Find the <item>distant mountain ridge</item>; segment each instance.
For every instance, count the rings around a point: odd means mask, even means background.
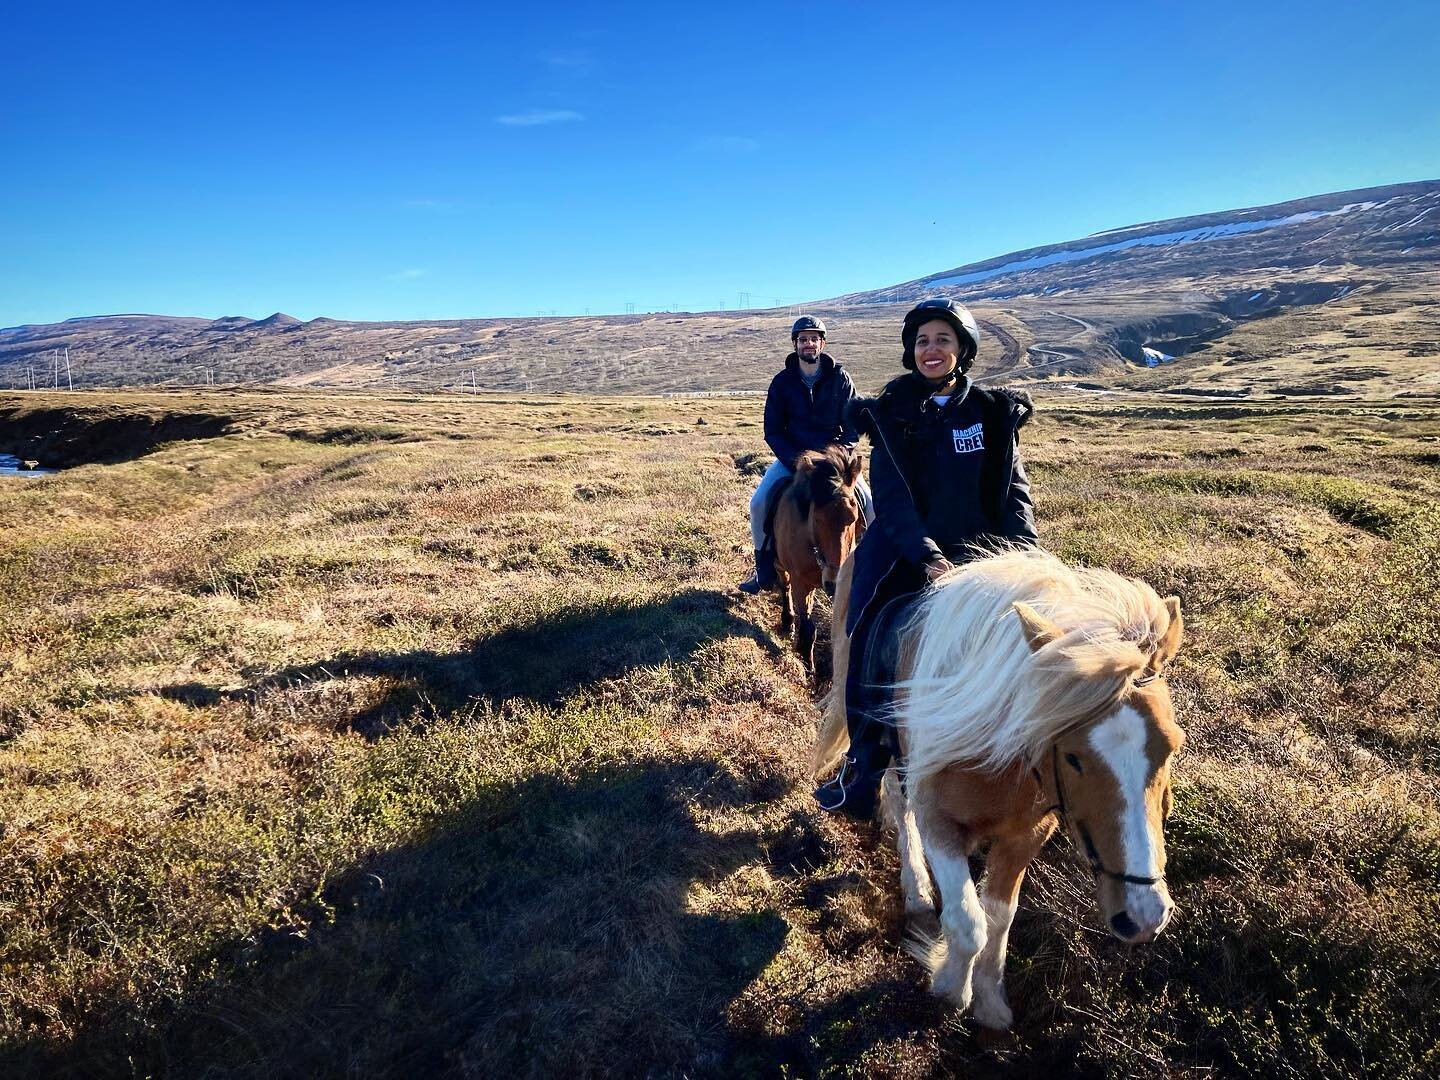
[[[831,324],[830,346],[863,385],[875,389],[896,370],[899,316],[919,297],[947,294],[975,307],[983,337],[975,374],[990,379],[1063,382],[1082,375],[1096,384],[1223,396],[1369,393],[1440,397],[1440,179],[1315,196],[1272,205],[1134,225],[1004,255],[804,306]],[[280,311],[259,319],[113,314],[0,330],[0,388],[122,386],[269,385],[343,388],[634,393],[763,391],[788,348],[793,308],[719,312],[361,323],[320,317],[304,322]]]
[[[881,303],[939,292],[955,296],[1005,298],[1026,293],[1098,287],[1119,279],[1163,278],[1214,273],[1222,260],[1255,268],[1299,269],[1342,264],[1358,258],[1367,267],[1408,262],[1432,266],[1440,256],[1440,179],[1313,196],[1272,205],[1158,221],[1103,232],[1065,242],[1012,252],[893,285],[833,298],[839,304]]]

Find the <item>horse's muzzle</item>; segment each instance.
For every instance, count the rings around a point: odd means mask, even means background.
[[[1141,888],[1129,885],[1124,889],[1125,905],[1109,917],[1109,930],[1118,938],[1130,944],[1142,944],[1153,940],[1169,922],[1175,910],[1167,889],[1163,884],[1157,887]]]

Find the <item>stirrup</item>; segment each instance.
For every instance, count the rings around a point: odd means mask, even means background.
[[[857,820],[868,821],[873,817],[876,808],[878,784],[866,784],[867,778],[856,774],[856,759],[847,753],[836,776],[819,786],[813,793],[821,810],[850,817]]]

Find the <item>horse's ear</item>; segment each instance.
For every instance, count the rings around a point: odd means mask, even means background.
[[[1154,670],[1158,670],[1171,660],[1178,651],[1183,634],[1183,624],[1179,597],[1169,596],[1163,600],[1170,618],[1169,626],[1160,641],[1150,665]]]
[[[1023,632],[1032,651],[1038,651],[1045,646],[1063,636],[1065,632],[1059,625],[1041,615],[1033,607],[1017,600],[1013,606],[1019,618]]]
[[[863,456],[857,451],[851,450],[846,460],[845,481],[847,487],[853,487],[860,477],[863,471]]]
[[[801,475],[807,477],[812,474],[820,459],[820,455],[813,451],[804,451],[796,457],[794,464],[795,471]]]

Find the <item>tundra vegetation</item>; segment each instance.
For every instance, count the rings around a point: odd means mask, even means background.
[[[804,761],[819,717],[795,655],[777,635],[778,601],[731,592],[746,565],[745,497],[765,459],[754,401],[290,394],[10,395],[11,421],[42,402],[80,431],[98,416],[229,415],[231,423],[112,462],[0,484],[0,1073],[7,1075],[923,1075],[950,1070],[1022,1075],[1434,1076],[1440,1069],[1440,604],[1440,412],[1420,402],[1224,404],[1046,397],[1026,437],[1044,543],[1062,557],[1134,574],[1183,599],[1188,636],[1171,681],[1189,743],[1177,764],[1169,843],[1177,919],[1153,946],[1129,950],[1098,925],[1088,875],[1064,840],[1051,845],[1023,891],[1007,969],[1017,1035],[993,1047],[926,993],[922,969],[902,952],[896,857],[879,832],[824,818],[813,809]]]

